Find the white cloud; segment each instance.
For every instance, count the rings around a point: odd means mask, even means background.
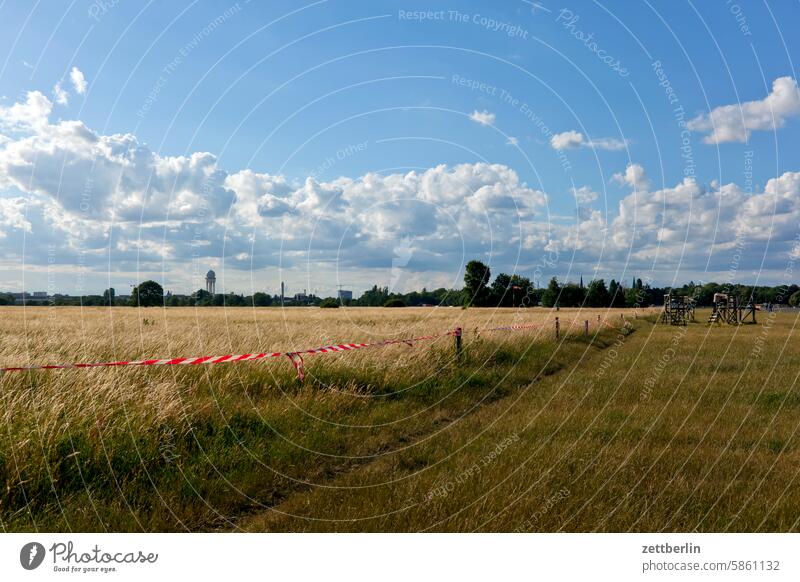
[[[613,138],[598,138],[593,140],[589,140],[580,132],[573,130],[569,130],[552,136],[550,142],[553,149],[558,150],[573,149],[581,147],[614,151],[622,150],[627,146],[627,141]]]
[[[41,129],[47,125],[48,118],[52,110],[52,102],[44,95],[38,91],[31,91],[26,94],[26,100],[23,102],[18,102],[9,107],[0,107],[0,129],[16,132]]]
[[[597,138],[599,139],[592,140],[587,143],[586,147],[605,150],[614,151],[623,150],[628,145],[627,141],[614,138]]]
[[[85,78],[83,72],[76,67],[72,67],[70,74],[70,79],[76,92],[79,94],[83,94],[86,92],[88,85]]]
[[[514,146],[518,146],[519,142],[517,138],[513,136],[509,136],[506,141],[506,145]]]
[[[500,164],[479,163],[435,166],[426,170],[384,175],[374,173],[322,182],[309,178],[299,183],[282,176],[246,170],[230,173],[221,169],[215,156],[202,151],[186,156],[160,156],[130,134],[99,135],[80,121],[49,122],[50,102],[33,92],[26,101],[3,110],[3,124],[18,127],[19,133],[0,142],[0,231],[7,235],[2,247],[8,257],[24,252],[26,265],[46,264],[48,245],[57,244],[60,253],[80,253],[87,267],[141,269],[168,259],[178,271],[195,259],[211,262],[224,255],[242,263],[245,253],[255,267],[315,260],[361,269],[390,265],[398,239],[414,238],[416,250],[405,271],[415,272],[436,267],[446,270],[454,253],[478,254],[489,244],[505,251],[529,231],[546,202],[545,194],[526,185],[512,169]],[[19,201],[25,199],[29,211],[22,215]],[[22,246],[21,232],[31,233]]]
[[[496,118],[495,114],[485,110],[480,112],[476,110],[468,116],[470,119],[480,124],[489,126],[494,124]]]
[[[764,99],[717,107],[708,114],[700,115],[686,123],[691,131],[707,133],[703,142],[710,144],[729,142],[746,142],[753,131],[762,131],[775,130],[784,126],[787,120],[800,114],[800,93],[796,80],[790,77],[780,77],[773,81],[772,90]]]
[[[19,230],[27,233],[31,233],[31,224],[25,217],[25,213],[26,199],[19,197],[13,198],[0,198],[0,238],[5,238],[5,230]]]
[[[573,195],[578,205],[582,206],[590,204],[597,200],[599,194],[587,186],[581,186],[583,187],[573,189]]]
[[[68,95],[67,91],[62,88],[61,80],[53,87],[53,94],[56,102],[61,105],[68,105]]]
[[[576,148],[584,144],[584,137],[582,133],[572,130],[553,135],[550,141],[552,148],[557,150],[570,149]]]
[[[643,166],[637,163],[628,164],[624,173],[615,173],[611,180],[621,185],[627,185],[631,187],[635,190],[646,190],[650,187],[650,183]]]
[[[715,265],[725,264],[726,253],[733,253],[737,234],[748,242],[742,265],[769,241],[766,268],[778,269],[796,249],[795,238],[800,216],[800,173],[788,172],[769,181],[762,191],[750,194],[733,184],[704,186],[690,179],[653,192],[643,166],[633,163],[612,179],[633,189],[609,215],[590,207],[599,195],[587,184],[572,191],[579,207],[578,217],[548,219],[546,194],[527,185],[513,169],[502,164],[470,163],[437,166],[418,171],[339,178],[323,182],[310,178],[300,181],[247,169],[230,172],[222,169],[213,153],[199,152],[185,156],[161,156],[129,134],[100,135],[79,121],[50,122],[51,102],[34,91],[22,102],[0,110],[0,124],[16,130],[0,141],[0,247],[7,265],[46,266],[55,247],[58,265],[84,264],[88,270],[136,273],[174,273],[192,287],[192,262],[218,267],[231,260],[230,278],[240,269],[260,269],[259,282],[277,268],[313,273],[314,280],[344,276],[345,281],[396,283],[399,291],[431,281],[457,286],[459,266],[469,258],[491,256],[493,271],[533,271],[545,252],[561,252],[555,268],[603,266],[631,268],[641,272],[657,263],[659,269],[690,268],[703,271],[712,253]],[[412,241],[401,279],[395,282],[397,252],[403,241]]]

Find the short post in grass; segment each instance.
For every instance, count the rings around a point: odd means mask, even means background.
[[[588,337],[589,333],[589,322],[590,321],[586,320],[584,322],[584,336],[587,337]]]
[[[560,335],[560,327],[559,318],[555,316],[555,339],[558,340]]]
[[[462,327],[456,327],[453,333],[455,345],[456,356],[460,358],[462,351]]]

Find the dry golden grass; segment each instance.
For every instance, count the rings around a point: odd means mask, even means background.
[[[305,308],[172,308],[162,309],[50,307],[0,307],[0,330],[3,340],[0,350],[0,359],[6,366],[43,363],[56,364],[74,361],[87,361],[293,350],[346,341],[363,342],[410,337],[451,330],[459,326],[466,331],[513,324],[539,324],[552,326],[555,316],[559,317],[563,328],[582,329],[583,321],[589,319],[593,329],[598,317],[617,323],[622,313],[632,317],[632,311],[566,308],[556,312],[545,309],[520,309],[398,308],[351,308],[329,309]]]
[[[421,530],[566,531],[786,531],[798,529],[798,432],[800,348],[796,346],[796,313],[759,314],[759,325],[735,327],[693,324],[685,328],[655,325],[640,315],[630,336],[602,325],[599,335],[582,338],[584,319],[597,331],[597,310],[382,309],[132,309],[2,309],[0,359],[7,365],[293,350],[346,341],[374,341],[465,328],[463,358],[455,358],[452,338],[307,358],[308,382],[299,385],[288,359],[208,366],[74,370],[6,374],[2,379],[2,431],[0,435],[0,472],[7,493],[0,498],[0,524],[5,529],[148,531],[239,529],[262,531],[416,531]],[[475,336],[474,329],[526,323],[542,324],[532,330]],[[553,318],[558,315],[563,331],[559,344],[553,339]],[[619,312],[599,312],[604,320],[619,322]]]
[[[2,432],[0,436],[0,472],[9,493],[0,507],[0,519],[5,528],[172,529],[207,527],[216,520],[225,524],[232,513],[285,491],[354,456],[369,456],[397,441],[422,434],[451,414],[464,414],[486,399],[497,383],[527,350],[545,348],[535,366],[518,373],[523,383],[541,370],[558,368],[552,357],[554,313],[544,310],[428,308],[267,309],[0,308],[0,361],[5,365],[52,364],[304,349],[332,343],[377,341],[426,335],[462,327],[469,362],[456,362],[451,337],[421,343],[306,357],[308,381],[300,387],[288,359],[188,367],[107,368],[6,373],[2,378]],[[593,334],[598,329],[597,315],[618,321],[619,311],[560,310],[562,338],[582,336],[584,319],[590,319]],[[512,324],[537,324],[542,326],[517,332],[476,335],[475,330]],[[216,500],[231,479],[220,467],[227,462],[234,473],[248,471],[225,500]],[[186,512],[174,508],[183,493],[197,497],[195,505],[212,507]],[[145,498],[155,490],[164,501],[161,508],[143,507],[127,497]],[[261,479],[249,463],[254,462],[279,474],[273,479]],[[198,493],[197,479],[209,479],[209,491]],[[210,443],[195,435],[202,426]],[[215,490],[209,475],[222,482]]]
[[[379,459],[361,470],[348,472],[322,487],[292,496],[273,511],[259,513],[243,525],[253,531],[476,531],[796,531],[800,526],[800,434],[800,390],[797,385],[800,356],[797,339],[797,313],[761,314],[758,325],[709,327],[700,323],[681,328],[660,325],[641,327],[617,346],[597,353],[513,396],[499,401],[461,420],[456,427],[393,457]],[[703,322],[709,313],[700,311],[697,319]]]

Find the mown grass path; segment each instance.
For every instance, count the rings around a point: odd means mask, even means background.
[[[796,314],[762,314],[758,325],[735,327],[694,324],[684,328],[638,323],[638,331],[604,350],[591,350],[556,373],[476,411],[415,446],[344,473],[320,486],[290,496],[274,508],[252,516],[236,526],[255,531],[796,531],[800,517],[798,430],[800,426],[800,391],[797,386],[800,354],[795,338]]]

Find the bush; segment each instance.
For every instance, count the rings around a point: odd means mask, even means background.
[[[325,298],[320,304],[320,308],[336,308],[340,307],[340,304],[338,300],[331,298]]]
[[[390,299],[384,303],[383,307],[406,307],[406,306],[405,302],[401,299],[397,298],[392,298],[394,299]]]

